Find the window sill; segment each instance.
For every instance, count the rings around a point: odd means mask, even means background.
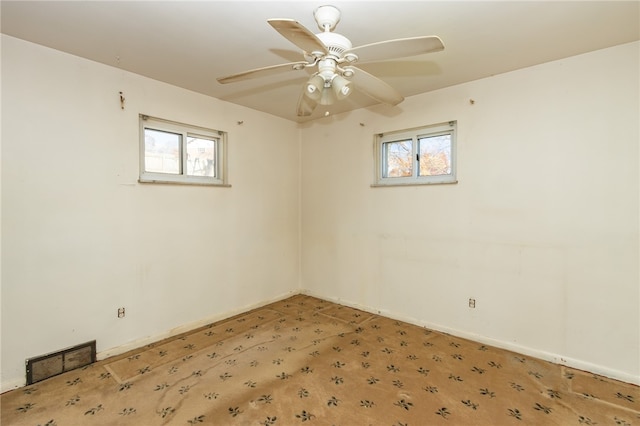
[[[180,185],[191,185],[200,186],[219,187],[223,187],[228,188],[232,186],[229,184],[218,183],[212,182],[194,181],[190,181],[182,180],[184,181],[174,180],[169,180],[146,178],[140,178],[137,182],[144,184],[157,184]]]
[[[421,186],[442,185],[446,185],[457,184],[458,182],[456,179],[455,181],[439,182],[407,182],[399,183],[401,182],[395,183],[374,183],[369,186],[373,188],[384,187],[388,187],[411,186]]]

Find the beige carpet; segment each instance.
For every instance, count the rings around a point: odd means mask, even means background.
[[[299,295],[165,341],[1,395],[1,425],[250,425],[460,425],[640,425],[640,392],[638,387],[575,370],[303,295]]]

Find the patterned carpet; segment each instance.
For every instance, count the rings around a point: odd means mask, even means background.
[[[304,295],[297,295],[285,300],[131,352],[1,395],[1,425],[265,425],[484,425],[623,425],[640,424],[640,391],[638,387],[484,345]]]

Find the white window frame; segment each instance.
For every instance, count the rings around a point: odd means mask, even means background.
[[[457,121],[450,121],[448,122],[425,126],[417,128],[408,129],[375,135],[374,146],[374,184],[371,186],[393,186],[414,185],[447,184],[457,183],[456,172],[457,159],[456,150],[456,135]],[[418,153],[420,138],[447,135],[451,135],[451,154],[450,163],[451,173],[444,175],[431,175],[423,176],[419,175],[420,165],[420,161]],[[412,141],[412,176],[400,177],[386,177],[385,172],[387,168],[387,157],[385,151],[385,144],[391,142],[408,141]]]
[[[226,154],[227,136],[226,132],[176,122],[146,115],[140,114],[139,118],[140,148],[140,170],[139,183],[163,183],[220,186],[230,186],[227,181],[227,166]],[[153,172],[146,171],[145,158],[145,129],[155,130],[182,135],[182,143],[180,147],[180,165],[178,174]],[[186,143],[188,135],[215,140],[215,154],[214,177],[187,175],[187,156]]]

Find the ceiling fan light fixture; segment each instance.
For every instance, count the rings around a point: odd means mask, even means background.
[[[334,91],[330,88],[325,88],[322,92],[319,102],[320,105],[331,105],[335,102],[336,98]]]
[[[342,100],[346,98],[350,94],[352,89],[351,85],[352,83],[348,80],[341,76],[336,74],[332,80],[331,84],[335,95],[336,95],[337,100]]]
[[[306,84],[305,89],[305,94],[311,99],[317,101],[322,97],[323,91],[325,85],[325,81],[323,77],[317,74],[310,78]]]

